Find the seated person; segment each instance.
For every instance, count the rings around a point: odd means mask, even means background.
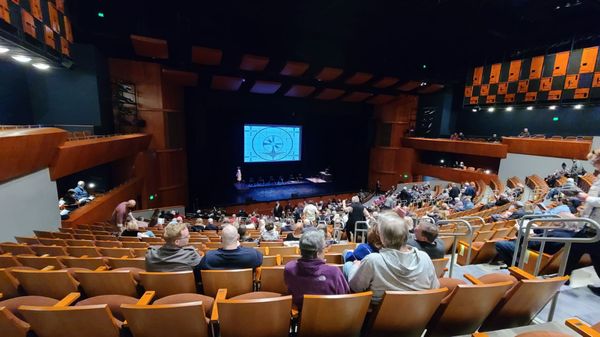
[[[509,209],[502,213],[498,214],[492,214],[491,217],[492,218],[494,222],[502,220],[508,220],[519,219],[525,215],[525,210],[524,203],[520,201],[515,201],[509,208]]]
[[[146,271],[153,272],[172,272],[193,270],[197,280],[199,280],[199,265],[201,261],[201,257],[194,248],[188,245],[190,235],[187,226],[182,223],[174,223],[166,226],[164,231],[163,238],[166,242],[162,247],[154,246],[149,247],[145,257],[146,267]]]
[[[284,240],[285,241],[299,241],[302,235],[303,231],[303,226],[302,222],[297,222],[295,225],[294,231],[292,233],[288,233],[287,236]]]
[[[439,259],[444,257],[446,249],[442,240],[438,238],[438,226],[428,221],[420,221],[414,230],[414,234],[409,237],[407,244],[427,253],[431,259]]]
[[[356,246],[356,248],[352,251],[346,251],[343,256],[344,256],[344,261],[346,261],[345,268],[346,269],[352,261],[359,261],[368,255],[372,253],[377,253],[382,247],[381,241],[377,224],[376,222],[374,225],[370,227],[367,233],[367,243],[362,243]]]
[[[138,235],[138,226],[137,222],[133,221],[127,221],[126,223],[125,230],[123,230],[120,235],[120,236],[124,236],[137,237]]]
[[[528,128],[524,128],[522,132],[517,136],[520,137],[529,137],[531,136],[529,131]]]
[[[293,298],[293,302],[301,311],[303,296],[305,294],[325,295],[348,294],[350,291],[348,284],[342,273],[338,267],[327,265],[324,259],[324,253],[325,241],[322,231],[310,231],[303,234],[299,242],[299,246],[301,254],[301,259],[288,262],[285,266],[284,275],[284,279],[289,291]]]
[[[259,250],[240,246],[239,240],[240,236],[236,228],[232,225],[227,225],[223,227],[221,235],[222,247],[216,250],[208,250],[200,263],[200,269],[205,270],[214,270],[256,268],[262,264],[263,256]]]
[[[190,228],[192,231],[193,232],[200,232],[204,230],[205,226],[202,218],[197,218],[192,226],[190,226]]]
[[[275,241],[279,240],[279,234],[275,228],[274,224],[270,221],[265,224],[265,226],[264,230],[261,234],[260,240],[263,241]]]
[[[216,230],[218,231],[219,227],[214,224],[214,220],[211,218],[210,217],[207,221],[207,225],[205,226],[204,230]]]
[[[79,201],[87,199],[89,197],[89,193],[85,190],[85,183],[84,181],[80,181],[77,183],[77,187],[74,188],[75,196],[74,194],[75,199]]]
[[[255,240],[247,233],[247,229],[245,227],[241,226],[237,229],[237,230],[240,237],[240,241],[243,242],[255,242]]]
[[[385,291],[404,291],[433,289],[439,287],[439,282],[432,261],[426,253],[407,245],[409,231],[404,219],[393,212],[384,212],[379,215],[377,221],[383,248],[377,253],[368,254],[362,261],[355,261],[359,266],[356,271],[349,275],[349,284],[352,291],[360,292],[369,290],[373,292],[372,304],[379,304]]]

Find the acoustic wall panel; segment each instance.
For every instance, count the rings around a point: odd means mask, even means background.
[[[584,48],[582,54],[579,71],[579,73],[591,73],[594,71],[595,67],[596,60],[598,55],[598,47],[591,47],[589,48]]]

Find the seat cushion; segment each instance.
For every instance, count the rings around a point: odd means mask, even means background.
[[[477,249],[481,248],[482,245],[483,247],[484,242],[478,241],[472,243],[472,247]]]
[[[231,300],[244,300],[259,299],[266,298],[281,297],[282,295],[278,293],[272,292],[260,291],[256,291],[258,292],[252,292],[232,297]]]
[[[52,306],[59,302],[57,299],[41,296],[22,296],[0,301],[0,307],[5,307],[19,319],[24,320],[23,316],[20,313],[17,309],[21,305],[44,306]]]
[[[157,300],[152,304],[177,304],[191,302],[202,301],[206,317],[210,317],[211,312],[214,301],[214,298],[204,295],[192,293],[183,293],[167,296]]]
[[[513,276],[509,274],[499,273],[491,273],[482,276],[478,278],[480,281],[486,284],[496,283],[508,281],[512,282],[514,286],[514,284],[518,283],[518,280]]]
[[[452,278],[442,277],[443,278],[439,278],[440,286],[440,288],[446,287],[449,291],[449,293],[453,291],[457,286],[463,284],[463,285],[468,283],[464,281],[464,280]]]
[[[75,306],[107,304],[110,310],[114,317],[123,322],[125,319],[120,307],[123,304],[136,304],[138,301],[138,299],[133,297],[121,295],[101,295],[82,300],[75,304]]]

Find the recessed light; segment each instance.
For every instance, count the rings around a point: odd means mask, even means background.
[[[440,162],[442,164],[445,162],[444,159],[441,159]]]
[[[8,48],[0,46],[0,54],[3,54],[11,50],[8,49]]]
[[[489,112],[492,112],[496,109],[494,107],[490,107],[486,110]]]
[[[475,108],[472,109],[473,112],[477,112],[477,109]]]
[[[421,81],[420,86],[426,86],[427,84],[427,82],[422,82]]]
[[[50,68],[50,66],[48,64],[44,63],[34,63],[33,66],[38,69],[42,70],[46,70]]]
[[[552,105],[548,108],[551,110],[556,110],[557,106],[556,105]]]
[[[26,63],[31,61],[32,59],[30,57],[22,55],[13,55],[12,58],[17,61],[22,63]]]
[[[582,104],[578,104],[573,107],[576,109],[580,109],[584,106]]]
[[[526,109],[530,111],[533,110],[533,106],[528,106]]]
[[[486,174],[490,174],[491,172],[491,170],[487,169],[483,172]]]
[[[508,107],[507,106],[505,110],[508,111],[512,111],[513,109],[513,107],[511,106]]]

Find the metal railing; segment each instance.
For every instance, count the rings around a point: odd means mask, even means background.
[[[587,218],[539,218],[531,220],[527,225],[523,238],[523,246],[527,247],[529,241],[540,241],[541,243],[534,273],[534,276],[537,276],[546,242],[557,242],[564,243],[562,257],[558,272],[558,276],[564,276],[572,244],[575,243],[594,243],[600,241],[600,225],[594,220]],[[592,237],[585,238],[567,237],[547,237],[548,230],[561,228],[553,226],[539,226],[535,228],[543,230],[542,236],[530,236],[529,233],[534,223],[540,224],[547,223],[584,223],[595,229],[596,234]],[[548,315],[548,321],[552,321],[556,307],[559,291],[553,297],[550,309]],[[523,268],[524,264],[524,257],[526,253],[526,248],[521,254],[519,264],[519,268]]]
[[[486,224],[486,222],[484,218],[479,216],[463,216],[458,219],[471,220],[479,220],[481,222],[482,226]]]
[[[529,214],[531,215],[526,215],[520,218],[518,222],[518,228],[516,236],[516,242],[515,247],[520,247],[520,249],[516,249],[513,253],[513,257],[510,266],[515,266],[517,261],[517,257],[519,256],[519,252],[526,252],[527,247],[522,240],[523,234],[523,227],[525,223],[525,220],[528,220],[544,218],[548,219],[553,218],[559,218],[559,216],[554,214],[546,214],[548,215],[540,214]],[[524,255],[520,257],[520,261],[524,261]]]
[[[357,242],[358,232],[362,233],[361,238],[361,243],[363,243],[366,241],[366,237],[369,227],[368,222],[366,221],[356,221],[355,224],[354,236],[354,240],[352,240],[356,243]],[[359,228],[359,224],[364,225],[364,227]]]
[[[459,219],[453,219],[449,220],[441,220],[437,222],[438,226],[445,224],[450,224],[452,223],[457,224],[461,224],[465,226],[467,230],[466,232],[443,233],[441,236],[454,236],[453,240],[451,257],[449,269],[448,274],[449,277],[452,277],[453,269],[456,259],[456,252],[458,237],[467,235],[469,247],[467,252],[467,256],[466,265],[470,263],[472,243],[473,237],[473,228],[467,220]]]

